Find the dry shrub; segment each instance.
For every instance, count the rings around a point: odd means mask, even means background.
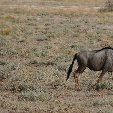
[[[105,5],[103,8],[99,9],[100,12],[109,12],[113,11],[113,0],[106,0]]]

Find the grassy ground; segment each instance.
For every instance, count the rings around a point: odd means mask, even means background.
[[[25,0],[20,1],[14,0],[10,1],[6,0],[1,0],[0,13],[0,113],[112,113],[113,105],[113,89],[112,76],[108,74],[105,75],[103,81],[97,88],[101,90],[97,91],[91,87],[95,82],[100,73],[101,72],[93,72],[87,69],[80,77],[80,81],[82,90],[79,92],[75,90],[73,77],[70,77],[69,81],[65,81],[66,76],[66,72],[72,60],[75,53],[81,50],[89,50],[98,49],[107,46],[112,46],[113,38],[113,13],[111,12],[102,13],[98,12],[97,7],[103,6],[104,2],[103,0],[64,0],[60,1],[54,0],[45,0],[39,1],[33,0],[29,1]],[[77,68],[77,64],[75,62],[75,68]]]

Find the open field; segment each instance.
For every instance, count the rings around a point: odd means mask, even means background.
[[[74,87],[74,80],[72,76],[70,77],[69,81],[65,81],[67,69],[72,61],[73,55],[77,52],[81,50],[88,50],[99,49],[106,46],[113,46],[113,12],[99,12],[98,9],[99,7],[103,7],[105,2],[104,0],[39,0],[0,0],[0,113],[113,113],[113,83],[112,76],[108,74],[105,75],[102,82],[99,87],[99,91],[95,90],[91,87],[96,81],[100,73],[101,72],[94,72],[87,69],[85,71],[80,77],[80,81],[82,90],[77,92]],[[77,68],[77,63],[75,63],[75,68]]]

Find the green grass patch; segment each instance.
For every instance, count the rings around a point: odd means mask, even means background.
[[[37,67],[38,66],[55,66],[57,64],[53,61],[49,60],[44,61],[46,60],[39,61],[35,60],[32,60],[28,63]]]

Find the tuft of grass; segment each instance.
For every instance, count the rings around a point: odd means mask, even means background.
[[[93,102],[93,106],[98,107],[99,106],[103,106],[109,104],[109,102],[104,100],[96,100]]]
[[[104,82],[97,84],[95,89],[98,90],[102,90],[106,89],[109,90],[113,90],[113,84],[109,82]]]
[[[113,86],[112,82],[108,81],[102,82],[98,84],[95,84],[94,81],[90,80],[89,83],[88,81],[86,85],[88,85],[87,88],[89,90],[94,89],[98,91],[101,90],[113,90]]]
[[[31,101],[36,101],[38,98],[37,93],[34,91],[28,90],[30,91],[24,91],[19,94],[18,95],[18,100],[21,101],[21,100],[24,101],[22,100]]]
[[[38,100],[43,102],[44,101],[49,98],[47,97],[48,93],[47,90],[43,87],[41,87],[37,86],[36,90],[31,90],[23,91],[16,96],[18,96],[18,100],[21,101],[25,100],[26,101],[37,101]]]
[[[11,48],[7,47],[8,48],[1,48],[0,51],[0,55],[2,56],[11,55],[12,56],[13,55],[17,55],[18,53],[16,49],[15,48]]]
[[[19,64],[17,63],[12,62],[8,63],[6,68],[11,71],[15,70],[19,68]]]
[[[0,72],[0,80],[1,80],[9,78],[10,75],[8,70],[6,69],[1,69]]]
[[[86,44],[81,43],[83,44],[79,43],[77,43],[70,46],[70,47],[74,49],[75,50],[80,50],[78,51],[85,50],[87,46],[84,45]]]
[[[24,75],[19,75],[21,76],[17,75],[13,75],[12,77],[11,75],[3,85],[2,88],[3,91],[8,90],[6,91],[10,91],[17,94],[18,100],[21,101],[25,100],[26,101],[37,101],[35,100],[46,101],[44,100],[49,98],[47,96],[48,94],[48,93],[45,86],[40,86],[36,84],[35,85],[32,81],[35,79],[33,78],[31,78]]]
[[[9,46],[9,41],[5,38],[7,37],[1,36],[0,37],[0,46],[3,47],[7,47],[8,44]]]
[[[11,71],[16,70],[17,69],[19,64],[10,62],[2,61],[1,59],[0,64],[0,65],[4,66],[0,69],[0,80],[7,79],[9,79],[11,76]]]
[[[35,88],[33,84],[29,81],[28,81],[26,77],[25,79],[25,77],[21,75],[22,76],[18,76],[14,75],[16,76],[12,76],[6,81],[8,82],[4,84],[3,88],[4,90],[8,90],[12,92],[20,92],[30,90],[35,90]]]
[[[45,61],[46,60],[42,61],[32,60],[28,63],[37,67],[38,66],[51,66],[49,65],[54,66],[57,64],[53,61],[49,60]]]
[[[113,111],[112,110],[109,110],[105,111],[105,113],[113,113]]]
[[[6,65],[8,63],[6,61],[2,60],[0,60],[0,65]]]
[[[61,86],[65,87],[65,83],[61,80],[55,80],[51,82],[47,85],[52,89],[57,89],[63,87]]]
[[[10,35],[11,33],[11,29],[9,28],[3,28],[1,29],[0,30],[0,35]]]
[[[46,57],[48,52],[49,51],[45,48],[35,48],[34,47],[33,52],[36,57]]]
[[[14,22],[15,18],[15,17],[11,15],[8,15],[4,18],[8,20],[13,20]]]
[[[43,35],[38,37],[35,39],[38,41],[48,41],[48,37],[45,35]]]
[[[95,99],[95,101],[93,101],[92,105],[95,107],[102,107],[103,106],[108,105],[112,106],[113,102],[113,101],[109,99],[102,98],[100,99]]]

